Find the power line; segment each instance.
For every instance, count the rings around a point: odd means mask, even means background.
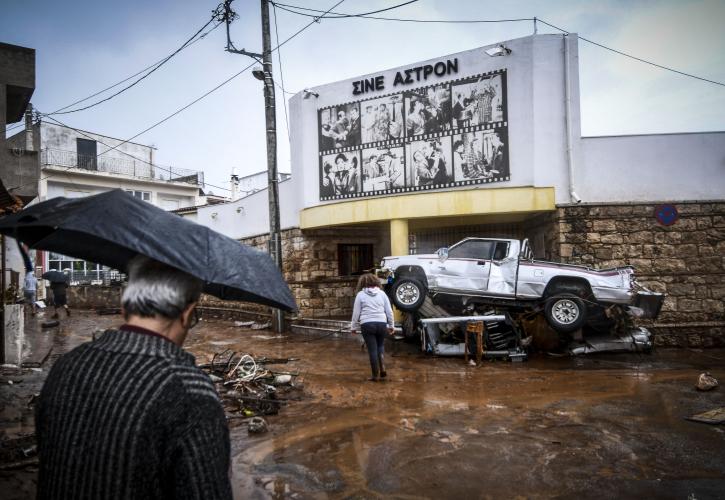
[[[495,20],[427,20],[403,18],[394,18],[368,15],[372,13],[348,14],[328,11],[329,13],[336,14],[336,16],[319,15],[307,14],[301,11],[315,12],[319,13],[324,11],[294,5],[272,2],[275,5],[281,9],[299,15],[316,18],[316,20],[323,19],[334,19],[349,18],[353,17],[389,21],[420,23],[437,23],[464,24],[487,23],[515,22],[528,21],[534,21],[534,17],[528,18],[497,19]],[[381,12],[406,5],[411,2],[405,3],[374,12]],[[299,9],[297,11],[291,9]]]
[[[138,133],[114,146],[105,145],[110,148],[96,156],[98,157],[114,150],[153,129],[167,121],[190,107],[203,99],[236,78],[243,73],[253,67],[255,63],[252,63],[245,67],[213,88],[169,115]],[[317,20],[313,20],[276,46],[271,52],[275,52],[282,46],[290,41],[317,22]],[[83,132],[68,126],[47,115],[44,115],[63,126],[66,126],[82,134]],[[326,14],[346,0],[339,0],[335,5],[325,12]],[[229,189],[209,184],[209,186],[229,191]],[[16,189],[23,186],[17,186],[11,189]],[[132,156],[128,153],[122,153]]]
[[[75,101],[48,114],[49,115],[54,115],[71,107],[86,101],[118,86],[158,65],[167,60],[169,56],[166,56],[148,66],[118,82],[81,99]],[[222,23],[218,23],[209,30],[199,36],[186,45],[186,48],[202,40],[217,28]],[[24,126],[24,123],[19,123],[6,128],[6,133],[18,128]]]
[[[184,49],[208,26],[216,19],[213,16],[209,21],[202,26],[192,37],[188,39],[177,49],[165,58],[148,72],[130,84],[109,96],[93,103],[79,108],[62,111],[56,111],[50,115],[68,114],[83,111],[92,108],[110,100],[132,88],[155,72],[176,55]]]
[[[288,141],[291,140],[289,125],[289,121],[287,107],[287,99],[283,94],[282,98],[285,116],[285,123],[288,137]],[[281,84],[281,88],[284,94],[285,93],[283,72],[282,65],[282,61],[281,50],[277,50],[277,56],[280,74]],[[277,13],[276,6],[272,3],[274,15],[275,41],[279,46],[279,39],[277,18],[278,14]]]
[[[246,71],[253,67],[255,63],[250,64],[210,90],[181,108],[140,132],[101,154],[109,152],[134,139],[160,125],[203,99],[228,83],[233,80]],[[312,21],[299,30],[272,49],[271,52],[275,52],[282,46],[290,41],[314,24],[317,21]],[[345,1],[346,0],[339,0],[328,12],[330,11]]]
[[[300,14],[310,17],[315,17],[319,19],[323,18],[328,19],[334,19],[356,17],[361,17],[392,10],[417,2],[419,0],[409,0],[409,1],[389,7],[363,13],[355,14],[342,14],[332,13],[337,15],[331,16],[327,15],[331,10],[331,9],[323,14],[323,16],[317,16],[306,14]],[[273,6],[277,5],[287,7],[300,9],[309,11],[322,12],[321,10],[311,9],[285,4],[277,4],[271,0],[270,2]],[[282,7],[284,10],[288,10]]]
[[[100,140],[96,137],[90,135],[82,130],[77,129],[59,121],[58,119],[50,116],[45,116],[50,120],[62,126],[72,130],[87,138],[95,141],[109,148],[113,147],[112,146]],[[174,174],[173,170],[153,163],[149,161],[122,150],[118,150],[119,152],[136,160],[158,169],[165,171],[172,175]],[[204,185],[228,191],[232,191],[230,189],[204,182]],[[97,158],[109,151],[110,149],[108,150],[96,155]],[[72,169],[76,167],[68,167]]]
[[[646,64],[662,69],[673,72],[678,74],[721,86],[725,86],[725,83],[720,82],[697,76],[692,74],[677,70],[673,68],[658,64],[632,55],[604,45],[581,36],[582,35],[577,35],[579,39],[604,49]],[[537,20],[546,25],[562,32],[567,35],[571,32],[549,23],[537,17]]]

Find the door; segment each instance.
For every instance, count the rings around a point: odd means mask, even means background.
[[[87,139],[77,138],[77,164],[78,168],[82,168],[88,170],[97,170],[97,145],[96,141]]]
[[[495,241],[479,239],[467,239],[449,248],[448,253],[448,259],[443,262],[437,262],[432,265],[432,270],[436,278],[437,288],[441,291],[449,290],[482,293],[487,290]]]

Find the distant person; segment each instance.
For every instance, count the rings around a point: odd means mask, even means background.
[[[394,323],[392,309],[388,297],[379,287],[379,280],[375,275],[368,273],[361,276],[358,282],[359,291],[355,297],[351,326],[352,332],[361,331],[368,351],[372,375],[369,381],[377,381],[386,378],[387,374],[384,363],[384,345],[385,335],[394,333]]]
[[[37,308],[36,302],[37,284],[37,280],[34,275],[33,271],[28,271],[25,276],[23,289],[24,293],[25,304],[31,306],[29,307],[32,316],[35,316]]]
[[[137,257],[129,263],[129,283],[122,296],[122,309],[126,324],[117,329],[108,330],[95,340],[83,344],[61,357],[51,369],[38,401],[35,418],[39,460],[38,498],[197,499],[232,499],[228,473],[230,464],[230,440],[224,411],[211,379],[196,366],[194,356],[181,348],[189,331],[195,324],[195,311],[204,283],[190,275],[145,257]]]
[[[55,312],[51,318],[56,319],[60,318],[58,312],[61,307],[66,311],[66,317],[69,317],[71,313],[67,303],[67,295],[68,281],[56,282],[51,281],[50,285],[53,297],[53,301]]]

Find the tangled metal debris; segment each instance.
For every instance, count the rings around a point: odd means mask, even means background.
[[[200,365],[215,383],[222,400],[228,418],[249,418],[257,416],[277,414],[281,406],[292,400],[300,400],[301,383],[298,381],[299,373],[278,371],[269,369],[268,365],[288,363],[296,358],[255,358],[251,355],[226,349],[213,355],[211,363]]]

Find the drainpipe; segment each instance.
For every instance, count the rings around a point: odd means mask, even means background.
[[[568,183],[570,202],[581,203],[581,199],[577,195],[574,190],[574,160],[572,148],[571,111],[571,97],[570,59],[568,34],[563,34],[564,58],[565,101],[565,121],[566,143],[568,171]]]

